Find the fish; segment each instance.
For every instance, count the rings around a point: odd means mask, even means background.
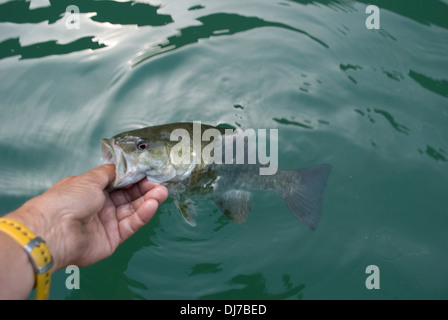
[[[237,223],[245,223],[251,211],[251,192],[258,190],[277,193],[284,201],[296,218],[312,231],[316,230],[322,214],[322,205],[323,195],[332,166],[324,163],[301,169],[285,170],[267,166],[266,157],[256,156],[256,150],[246,130],[203,124],[196,122],[178,122],[141,128],[120,133],[110,138],[101,140],[102,151],[101,164],[115,164],[116,178],[109,186],[110,190],[122,188],[135,183],[144,178],[167,187],[169,194],[186,222],[192,226],[196,226],[197,213],[195,208],[198,202],[204,200],[212,200],[227,217]],[[274,141],[270,141],[270,156],[274,153],[272,148],[277,146]],[[271,138],[277,136],[270,132]]]

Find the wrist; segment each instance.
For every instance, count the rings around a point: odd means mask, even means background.
[[[38,206],[34,205],[33,200],[27,202],[21,207],[14,211],[4,216],[4,218],[8,218],[14,220],[23,224],[32,232],[37,236],[35,237],[40,237],[44,240],[46,244],[49,249],[53,259],[53,265],[52,270],[55,271],[59,269],[60,265],[58,264],[60,260],[57,248],[57,243],[54,238],[53,228],[51,224],[47,218],[52,213],[45,214],[40,210]]]

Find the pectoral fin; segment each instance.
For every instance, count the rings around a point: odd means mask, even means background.
[[[197,216],[194,204],[195,203],[190,200],[183,200],[185,201],[178,200],[174,200],[174,202],[176,206],[181,213],[183,217],[188,224],[192,226],[196,226],[196,216]]]
[[[251,209],[250,198],[250,193],[246,191],[236,190],[230,190],[219,197],[215,202],[218,205],[222,212],[226,214],[228,218],[238,223],[244,223],[247,219]]]

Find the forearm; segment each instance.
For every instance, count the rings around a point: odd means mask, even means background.
[[[22,247],[12,238],[8,235],[0,231],[0,300],[9,299],[24,299],[28,297],[34,286],[35,277],[33,268],[28,256]]]
[[[24,299],[28,297],[32,290],[35,284],[35,272],[29,257],[24,248],[10,235],[0,230],[0,299]],[[45,242],[49,238],[44,229],[45,224],[39,212],[33,206],[29,206],[36,200],[30,200],[21,207],[14,211],[2,217],[3,218],[10,219],[23,225],[36,236],[41,237]]]

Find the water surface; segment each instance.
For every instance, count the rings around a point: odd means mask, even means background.
[[[186,225],[170,199],[162,205],[154,219],[117,250],[110,258],[81,270],[81,290],[71,291],[66,288],[64,269],[53,275],[51,299],[448,299],[447,211],[446,188],[448,181],[448,59],[448,2],[440,0],[422,1],[375,1],[380,10],[380,30],[370,30],[365,27],[367,1],[336,0],[254,1],[119,1],[59,0],[30,2],[0,0],[0,212],[7,213],[67,175],[79,174],[99,164],[101,139],[129,129],[179,121],[198,121],[211,124],[225,123],[236,127],[279,130],[279,167],[289,169],[308,167],[318,163],[331,163],[333,168],[324,197],[324,214],[315,233],[297,221],[280,198],[270,193],[254,192],[251,217],[242,226],[229,221],[211,201],[200,203],[197,227]],[[377,265],[381,272],[380,290],[366,290],[366,266]],[[64,12],[70,4],[79,7],[79,29],[69,29],[73,17]]]

